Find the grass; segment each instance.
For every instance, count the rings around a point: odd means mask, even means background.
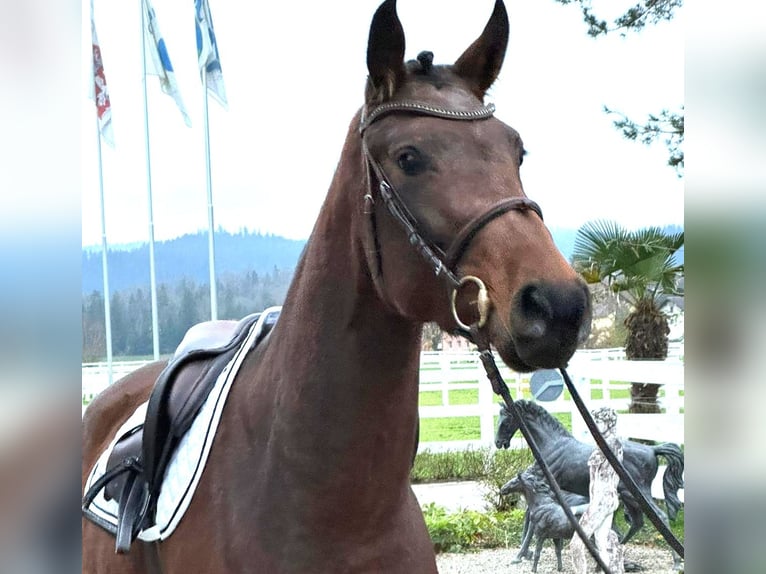
[[[448,405],[469,405],[478,403],[478,388],[476,389],[457,389],[448,391]],[[443,394],[441,390],[436,391],[424,391],[419,393],[419,406],[443,406]]]
[[[461,417],[425,418],[420,420],[420,441],[425,442],[463,440],[473,440],[481,438],[480,427],[480,417],[474,416],[472,417]]]
[[[472,417],[454,417],[424,418],[420,420],[420,442],[435,442],[459,440],[473,440],[481,438],[480,427],[480,419],[477,415]],[[555,417],[571,432],[572,418],[572,413],[553,413]],[[494,418],[494,428],[497,428],[498,416]]]

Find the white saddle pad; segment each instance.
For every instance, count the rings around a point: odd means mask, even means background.
[[[205,466],[231,385],[247,353],[260,331],[260,321],[251,330],[246,340],[220,375],[189,430],[182,438],[167,467],[158,500],[155,525],[139,532],[138,538],[145,541],[163,540],[170,536],[182,518],[190,503]],[[148,403],[141,404],[127,421],[121,426],[110,445],[97,461],[90,474],[85,489],[85,493],[95,481],[105,473],[107,461],[115,444],[122,436],[143,424]],[[106,500],[101,490],[90,505],[91,511],[116,527],[118,507],[116,500]]]

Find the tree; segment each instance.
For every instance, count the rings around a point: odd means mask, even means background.
[[[621,113],[604,106],[604,112],[613,115],[617,115],[621,117],[613,122],[614,126],[622,132],[623,137],[630,140],[637,140],[644,144],[649,145],[662,138],[668,150],[669,155],[667,163],[676,170],[677,176],[682,177],[684,164],[684,153],[682,148],[684,139],[684,109],[682,105],[679,112],[672,112],[666,109],[661,110],[659,115],[649,114],[645,124],[637,123]]]
[[[676,9],[682,6],[684,0],[645,0],[632,6],[620,16],[614,19],[611,25],[605,20],[597,16],[591,8],[591,0],[555,0],[564,5],[574,4],[579,5],[585,22],[588,27],[587,34],[596,37],[613,32],[617,32],[624,36],[630,31],[639,31],[649,24],[655,24],[664,20],[671,20]]]
[[[683,295],[682,280],[685,266],[677,261],[677,253],[684,244],[684,232],[666,233],[656,226],[634,231],[628,231],[615,222],[607,221],[588,222],[578,230],[574,244],[573,259],[576,270],[590,284],[602,282],[614,293],[624,296],[633,308],[624,321],[627,332],[625,345],[626,357],[631,360],[647,359],[662,360],[667,359],[669,326],[667,316],[662,312],[672,296]],[[632,384],[630,412],[659,412],[657,401],[658,385]]]
[[[92,361],[99,360],[106,355],[105,307],[103,295],[97,291],[93,291],[89,296],[83,297],[82,310],[82,337],[83,341],[82,356],[82,361]]]
[[[680,107],[679,111],[662,110],[657,114],[649,114],[645,123],[636,122],[623,114],[604,106],[606,113],[621,116],[613,122],[615,128],[622,132],[623,137],[649,145],[662,138],[669,152],[668,165],[674,168],[679,177],[683,176],[684,162],[683,142],[684,138],[684,106]],[[591,0],[555,0],[564,5],[574,4],[580,7],[587,30],[587,34],[594,38],[611,33],[618,33],[624,37],[630,32],[638,32],[648,24],[656,24],[662,21],[669,21],[674,17],[676,9],[682,6],[684,0],[644,0],[634,5],[610,23],[595,14],[591,6]]]

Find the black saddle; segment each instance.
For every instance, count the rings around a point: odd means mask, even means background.
[[[142,528],[153,526],[157,500],[167,465],[180,440],[188,430],[219,376],[244,342],[254,326],[258,331],[253,347],[267,336],[279,316],[279,309],[269,309],[263,317],[261,313],[252,314],[239,321],[211,321],[193,326],[187,333],[176,352],[158,378],[149,399],[144,423],[119,439],[109,457],[105,474],[95,481],[83,498],[82,509],[85,517],[116,536],[116,553],[126,553]],[[116,500],[118,504],[117,527],[92,512],[89,507],[102,488],[107,500]]]

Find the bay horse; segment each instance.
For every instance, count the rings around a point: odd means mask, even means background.
[[[247,355],[230,391],[207,464],[191,503],[172,536],[155,545],[136,541],[129,553],[115,555],[113,537],[87,520],[83,522],[83,573],[245,573],[436,572],[434,549],[408,478],[418,425],[418,370],[422,323],[435,320],[447,332],[478,324],[507,364],[520,371],[564,366],[590,329],[590,300],[587,288],[556,248],[537,205],[525,196],[518,172],[524,152],[520,134],[493,116],[493,106],[483,104],[486,92],[499,74],[508,41],[508,18],[502,0],[498,0],[483,32],[452,65],[433,65],[431,53],[422,52],[416,60],[404,62],[405,40],[394,0],[385,0],[372,18],[367,51],[368,77],[364,104],[352,119],[333,180],[284,301],[281,316],[268,337]],[[122,422],[147,398],[163,364],[159,362],[135,371],[97,396],[84,414],[83,480]]]
[[[540,405],[531,401],[521,399],[514,401],[518,411],[525,421],[532,437],[561,488],[588,497],[590,479],[588,459],[595,446],[577,440],[559,421]],[[684,455],[679,446],[672,443],[667,443],[651,446],[631,441],[623,441],[623,465],[663,521],[668,525],[668,517],[673,521],[681,504],[676,492],[683,486]],[[641,505],[621,481],[617,489],[630,529],[620,539],[621,544],[627,543],[643,525],[644,519]],[[512,437],[519,428],[518,420],[502,405],[495,438],[496,448],[508,448]],[[651,485],[659,469],[658,456],[665,456],[667,467],[663,476],[663,488],[667,514],[654,503],[651,493]],[[680,558],[673,552],[676,565]]]

